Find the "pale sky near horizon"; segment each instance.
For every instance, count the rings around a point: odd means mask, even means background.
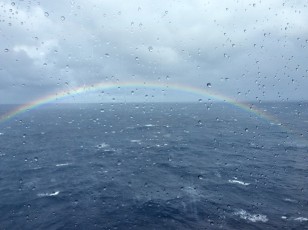
[[[100,1],[29,1],[18,0],[14,1],[0,1],[0,104],[15,103],[25,103],[61,91],[68,91],[77,87],[95,84],[99,82],[158,82],[163,85],[177,84],[207,89],[207,84],[211,82],[211,89],[224,96],[242,101],[267,101],[308,100],[307,88],[308,84],[308,1],[282,1],[278,0],[264,1],[202,1],[198,0],[186,1],[139,1],[135,0],[129,1],[110,0]],[[122,89],[104,90],[104,94],[99,90],[95,93],[85,93],[67,100],[76,102],[143,101],[196,101],[200,96],[176,90],[161,91],[149,88],[127,88]]]

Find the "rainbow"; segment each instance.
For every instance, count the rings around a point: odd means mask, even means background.
[[[268,114],[263,110],[262,110],[250,105],[225,96],[216,92],[210,88],[203,88],[181,84],[175,83],[151,82],[131,81],[129,82],[101,82],[94,84],[78,87],[72,88],[67,90],[63,90],[52,94],[47,95],[43,97],[26,104],[24,104],[0,116],[0,123],[2,123],[13,118],[20,114],[38,107],[42,105],[50,103],[56,100],[66,98],[72,96],[77,95],[88,92],[93,92],[105,90],[109,90],[119,88],[133,88],[166,89],[174,90],[193,94],[204,97],[210,98],[219,101],[228,103],[250,113],[252,113],[263,119],[267,120],[274,123],[279,123],[274,117]]]

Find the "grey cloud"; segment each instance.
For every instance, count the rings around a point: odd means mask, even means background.
[[[4,33],[1,37],[0,51],[5,60],[0,63],[0,96],[13,95],[9,101],[20,101],[33,99],[67,87],[73,87],[105,81],[128,81],[132,80],[147,81],[163,81],[202,87],[211,82],[216,91],[221,92],[230,97],[234,97],[240,100],[308,100],[304,85],[308,78],[306,70],[308,29],[305,24],[308,19],[307,6],[300,2],[292,4],[277,0],[269,2],[258,2],[254,4],[243,1],[224,1],[220,2],[212,1],[207,2],[194,0],[189,2],[155,1],[106,1],[102,2],[92,1],[70,1],[61,3],[47,2],[36,3],[18,2],[13,7],[9,1],[1,3],[1,22]],[[27,99],[19,96],[15,85],[24,85],[23,90],[28,95]]]

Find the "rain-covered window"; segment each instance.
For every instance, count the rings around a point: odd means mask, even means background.
[[[56,1],[0,0],[0,229],[308,229],[308,158],[308,65],[308,1],[266,1],[200,1],[156,1],[82,0]]]

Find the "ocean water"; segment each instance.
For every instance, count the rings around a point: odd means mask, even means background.
[[[162,103],[160,104],[132,104],[48,105],[26,112],[0,124],[0,229],[308,229],[308,104],[292,103],[271,103],[258,105],[279,120],[267,120],[227,104],[172,104]],[[1,106],[0,114],[12,108],[11,106]]]

